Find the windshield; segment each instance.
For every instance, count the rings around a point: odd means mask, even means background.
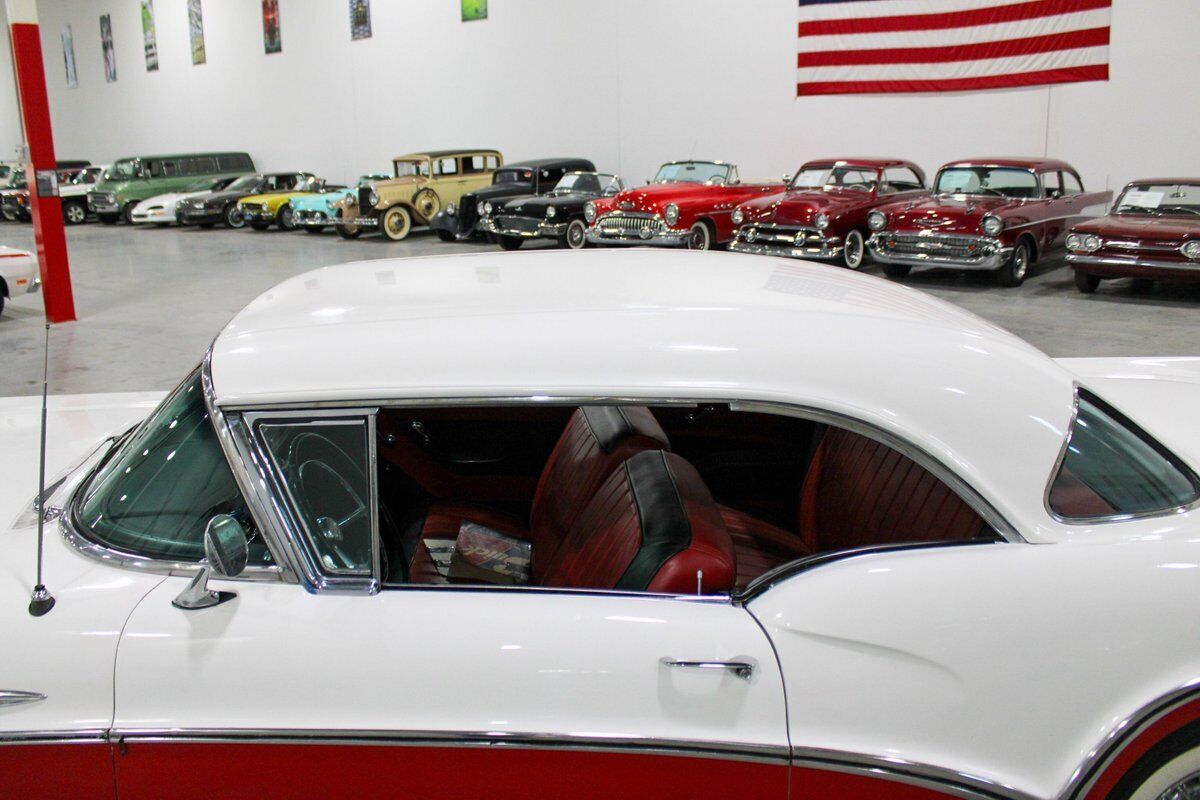
[[[834,167],[811,167],[803,168],[792,178],[790,189],[821,189],[825,190],[848,189],[863,191],[870,191],[874,189],[877,181],[877,172],[874,168],[847,166],[838,166]]]
[[[533,178],[531,169],[502,169],[494,173],[493,183],[498,184],[524,182],[532,182]]]
[[[973,166],[947,168],[940,171],[935,184],[934,193],[939,194],[967,194],[1001,196],[1024,199],[1038,198],[1041,194],[1036,176],[1029,170],[1021,168]]]
[[[375,173],[377,174],[369,174],[358,177],[357,185],[361,186],[374,181],[381,180],[388,180],[391,176]]]
[[[89,184],[97,182],[103,172],[103,168],[89,168],[85,170],[72,181],[75,184]]]
[[[620,181],[615,175],[602,173],[581,172],[577,173],[568,173],[562,177],[553,189],[552,194],[582,193],[596,195],[617,193],[621,187]]]
[[[306,178],[296,185],[291,191],[300,192],[318,192],[324,184],[324,180],[319,178],[311,176]]]
[[[270,564],[269,550],[253,530],[253,522],[221,448],[204,402],[199,370],[195,370],[95,473],[77,507],[76,518],[91,539],[121,551],[159,560],[194,562],[204,558],[203,537],[208,521],[218,514],[233,514],[250,533],[250,564]]]
[[[430,173],[429,162],[423,159],[419,160],[401,161],[394,161],[395,177],[418,176],[428,177]]]
[[[724,183],[729,179],[730,165],[720,164],[713,162],[689,162],[664,163],[660,168],[652,182],[657,183],[685,182],[690,183]]]
[[[201,192],[210,191],[215,188],[218,183],[209,178],[203,180],[194,182],[186,187],[183,191],[186,192]]]
[[[111,180],[125,180],[137,177],[140,171],[140,165],[137,159],[128,159],[115,162],[105,174],[105,178]]]
[[[25,171],[17,171],[12,177],[11,188],[25,188],[27,185],[27,179]]]
[[[227,187],[227,190],[232,192],[245,191],[256,191],[261,181],[261,176],[249,175],[237,179]]]
[[[1131,186],[1124,191],[1114,207],[1116,214],[1150,214],[1158,216],[1200,216],[1200,184],[1145,184]]]

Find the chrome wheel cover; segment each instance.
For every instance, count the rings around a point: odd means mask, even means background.
[[[844,263],[848,268],[857,270],[862,265],[865,245],[862,236],[857,231],[853,231],[847,235],[844,254]]]
[[[66,214],[68,221],[74,224],[82,223],[86,218],[86,211],[77,204],[72,203],[67,208],[67,214]]]
[[[580,223],[576,221],[571,223],[568,227],[567,234],[567,243],[570,249],[580,249],[585,245],[586,237],[584,226]]]
[[[1158,796],[1157,800],[1200,800],[1200,773],[1194,773],[1169,787]]]
[[[1028,252],[1026,248],[1020,246],[1014,256],[1014,265],[1013,274],[1019,280],[1024,278],[1028,270],[1029,262]]]
[[[707,229],[698,224],[692,228],[688,239],[688,245],[689,249],[698,250],[705,250],[709,249],[709,237]]]

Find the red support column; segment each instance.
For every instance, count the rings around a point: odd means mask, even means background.
[[[56,164],[35,0],[6,0],[7,19],[10,25],[12,53],[30,168],[28,172],[32,220],[40,269],[46,318],[53,323],[76,320],[61,204],[57,189]]]

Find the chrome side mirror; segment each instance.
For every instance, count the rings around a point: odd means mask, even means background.
[[[241,523],[231,515],[220,514],[213,517],[206,526],[204,537],[205,558],[200,562],[200,570],[184,590],[171,602],[176,608],[191,610],[212,607],[233,598],[235,594],[231,592],[221,592],[210,590],[207,585],[210,574],[225,578],[237,577],[244,571],[248,560],[248,537]]]
[[[792,176],[786,173],[782,176],[781,180],[784,184],[788,184],[791,182]]]

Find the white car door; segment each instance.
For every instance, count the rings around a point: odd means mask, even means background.
[[[379,796],[418,797],[729,798],[731,785],[750,797],[787,798],[787,740],[783,690],[771,644],[748,611],[725,600],[518,589],[406,588],[359,595],[308,593],[298,585],[213,581],[214,588],[236,592],[236,598],[207,609],[185,611],[171,605],[188,580],[172,576],[142,602],[127,624],[117,660],[115,737],[119,794],[125,800],[167,796],[186,779],[190,795],[230,798],[272,796]],[[745,663],[741,674],[716,662]]]

